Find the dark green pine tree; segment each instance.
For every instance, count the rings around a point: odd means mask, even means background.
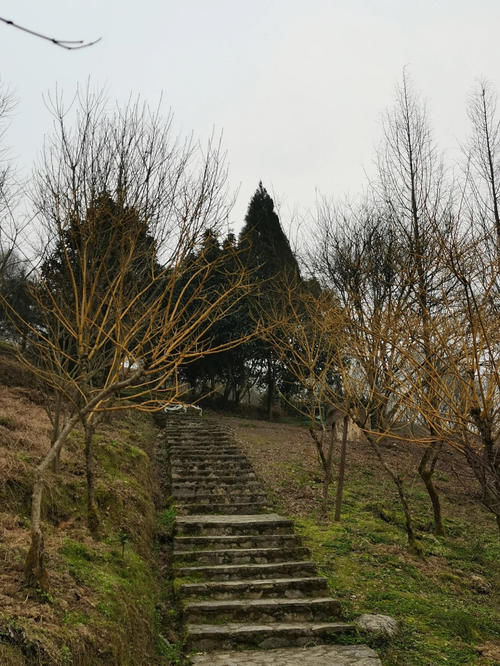
[[[250,202],[244,225],[239,237],[239,246],[257,283],[254,298],[249,301],[250,308],[256,308],[264,313],[270,308],[270,299],[279,298],[280,282],[284,276],[300,278],[298,265],[287,238],[282,228],[271,197],[260,182]],[[254,357],[260,360],[261,376],[260,380],[267,390],[267,415],[271,420],[274,395],[280,372],[279,363],[269,344],[262,340],[251,342]]]
[[[298,275],[298,265],[287,238],[283,231],[277,214],[274,209],[274,202],[260,181],[260,183],[250,202],[244,225],[239,237],[240,247],[247,253],[248,263],[257,273],[259,279],[266,280],[277,278],[282,275],[284,271],[290,271]]]

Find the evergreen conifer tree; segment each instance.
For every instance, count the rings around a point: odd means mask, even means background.
[[[283,231],[271,197],[259,181],[259,185],[251,200],[245,219],[245,223],[239,237],[239,245],[245,256],[247,265],[258,283],[253,304],[249,302],[249,308],[256,308],[263,313],[269,310],[270,300],[279,297],[280,280],[286,275],[299,277],[299,268],[287,238]],[[266,406],[268,418],[271,419],[274,394],[280,373],[279,363],[270,345],[263,340],[256,340],[251,343],[253,357],[260,359],[261,376],[260,380],[267,388],[267,402]]]

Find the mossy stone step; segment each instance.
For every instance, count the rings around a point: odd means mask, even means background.
[[[234,503],[236,502],[215,504],[216,503],[183,503],[178,505],[178,515],[190,515],[202,513],[227,514],[233,515],[246,514],[251,510],[257,513],[262,513],[268,510],[268,506],[263,500],[262,502],[242,503]]]
[[[193,497],[198,494],[210,494],[217,491],[221,494],[235,493],[247,491],[248,492],[259,493],[263,492],[260,483],[256,480],[250,480],[245,483],[241,482],[219,484],[216,480],[206,482],[202,484],[176,480],[171,486],[171,492],[174,497],[178,498],[182,496],[186,498]]]
[[[314,562],[310,561],[289,561],[284,562],[257,564],[232,564],[178,567],[177,571],[177,575],[181,577],[198,577],[208,580],[232,580],[256,578],[264,579],[267,578],[274,578],[286,576],[310,576],[316,574],[316,566]]]
[[[181,486],[191,486],[196,485],[199,483],[207,483],[211,485],[215,483],[221,486],[232,485],[237,485],[246,486],[246,482],[255,483],[257,480],[256,476],[254,472],[249,472],[242,474],[225,474],[219,475],[215,474],[208,475],[194,474],[176,478],[172,485]]]
[[[284,562],[292,560],[297,561],[301,558],[310,557],[310,551],[304,547],[296,547],[294,548],[249,548],[210,550],[174,551],[174,562],[179,563],[216,564],[256,563],[259,564],[273,562]]]
[[[223,548],[261,548],[284,547],[293,547],[302,545],[302,541],[300,537],[294,534],[286,535],[250,535],[228,536],[192,537],[183,537],[177,536],[174,540],[174,548],[177,553],[186,550],[215,549]]]
[[[173,446],[169,448],[169,453],[170,457],[181,457],[185,454],[196,454],[202,456],[208,454],[241,455],[241,451],[237,446],[222,444],[213,444],[203,447],[198,445],[188,446]]]
[[[248,462],[248,459],[240,453],[226,453],[214,450],[213,452],[208,452],[202,454],[190,451],[187,451],[177,456],[170,456],[170,459],[173,463],[181,461],[193,462],[200,461],[209,463],[214,462],[220,462],[222,463],[232,461]]]
[[[224,535],[271,534],[293,534],[293,522],[276,514],[246,515],[233,516],[215,515],[200,515],[178,517],[176,521],[176,534],[180,536],[197,535],[201,536],[216,535]]]
[[[200,583],[186,583],[179,586],[178,591],[179,596],[183,598],[212,599],[218,600],[235,599],[287,598],[302,598],[306,596],[313,596],[324,595],[327,591],[326,579],[317,576],[313,577],[298,577],[259,579],[246,579],[231,581],[216,581]]]
[[[256,503],[266,503],[266,497],[263,493],[255,490],[242,488],[234,488],[222,490],[218,489],[212,489],[212,492],[206,492],[206,488],[198,488],[194,490],[176,490],[172,495],[177,501],[177,506],[181,506],[183,502],[191,502],[195,501],[199,503],[223,503],[244,502],[249,504]]]
[[[190,473],[196,470],[202,472],[205,470],[219,470],[223,471],[229,469],[234,469],[240,471],[253,471],[251,465],[246,460],[239,460],[232,462],[225,461],[223,462],[208,462],[199,460],[197,461],[182,461],[172,462],[170,466],[171,472],[177,474],[183,471],[189,472]]]
[[[224,622],[255,622],[259,623],[276,622],[308,622],[329,621],[340,616],[341,610],[339,601],[328,597],[317,598],[287,599],[228,600],[224,601],[213,600],[188,602],[183,605],[183,616],[186,622],[209,624]]]
[[[307,623],[296,622],[292,623],[266,623],[250,624],[230,623],[222,625],[194,624],[187,624],[187,641],[190,649],[197,650],[231,649],[237,647],[254,647],[262,649],[296,646],[313,645],[334,640],[340,634],[349,634],[355,631],[354,625],[342,622],[324,623]]]
[[[213,651],[208,654],[197,654],[192,657],[193,666],[382,666],[381,662],[374,650],[364,645],[331,645],[324,645],[293,648],[287,648],[264,650]]]

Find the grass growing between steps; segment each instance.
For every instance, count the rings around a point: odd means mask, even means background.
[[[332,513],[326,522],[319,517],[321,487],[318,463],[307,433],[303,428],[255,421],[255,427],[239,427],[237,419],[230,419],[238,440],[251,460],[278,512],[295,519],[297,528],[328,582],[331,594],[340,599],[346,618],[351,620],[362,613],[377,613],[393,616],[401,627],[400,635],[388,644],[383,642],[373,643],[385,666],[500,665],[500,540],[493,517],[480,507],[475,497],[476,489],[459,456],[445,456],[438,464],[436,482],[441,494],[447,537],[435,537],[431,529],[431,511],[426,492],[412,466],[418,459],[418,451],[389,449],[385,452],[395,462],[403,460],[412,511],[423,553],[421,558],[408,554],[403,519],[396,493],[364,442],[351,443],[349,454],[341,524],[332,520],[335,486],[331,490]]]

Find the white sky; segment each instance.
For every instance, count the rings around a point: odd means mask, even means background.
[[[373,165],[374,151],[381,137],[380,115],[393,101],[395,88],[406,65],[416,90],[426,102],[438,144],[454,157],[457,143],[468,135],[465,101],[478,77],[490,80],[500,92],[499,0],[228,0],[72,0],[0,0],[0,16],[58,38],[91,40],[102,35],[103,42],[91,48],[71,53],[0,24],[0,78],[14,90],[18,103],[7,137],[12,156],[22,168],[29,169],[52,125],[41,96],[57,86],[70,98],[78,83],[84,84],[90,75],[94,87],[106,86],[110,97],[125,100],[132,91],[156,105],[162,91],[166,107],[174,111],[176,128],[206,141],[212,130],[223,131],[230,167],[230,185],[240,193],[230,221],[237,230],[241,225],[249,201],[260,179],[278,201],[285,230],[292,213],[313,207],[317,191],[335,199],[360,192]]]

